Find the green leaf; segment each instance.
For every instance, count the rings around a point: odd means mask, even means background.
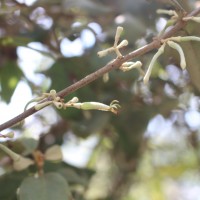
[[[29,177],[25,179],[22,183],[20,187],[19,194],[19,199],[22,200],[66,200],[70,198],[70,194],[69,187],[67,183],[64,178],[57,173],[48,173],[44,175],[37,178],[35,177]]]
[[[109,114],[105,112],[95,111],[90,112],[91,116],[87,119],[82,120],[77,123],[78,122],[73,122],[72,124],[72,128],[75,134],[79,136],[84,138],[93,133],[95,133],[101,130],[106,126],[110,119],[110,118],[112,115],[111,113]]]
[[[16,198],[16,193],[17,189],[20,185],[23,179],[28,175],[27,172],[28,171],[22,171],[20,172],[14,172],[6,174],[0,177],[0,199],[3,200],[15,200]]]
[[[38,145],[38,140],[36,140],[32,138],[28,138],[22,137],[24,138],[20,138],[17,140],[15,140],[7,142],[5,142],[1,143],[7,146],[10,146],[11,150],[15,152],[16,153],[25,155],[25,156],[32,153],[37,147]],[[0,159],[3,156],[5,156],[5,153],[1,151],[0,152]]]
[[[15,62],[11,61],[6,63],[0,68],[0,79],[1,91],[1,95],[2,99],[9,103],[12,96],[17,85],[23,74],[21,70],[19,68]]]
[[[39,141],[32,138],[26,138],[24,137],[20,139],[19,140],[25,149],[24,148],[23,155],[27,155],[30,154],[37,148],[38,144]]]
[[[61,174],[63,178],[64,177],[69,183],[70,184],[79,184],[85,186],[87,186],[88,182],[87,177],[83,176],[82,176],[75,171],[75,170],[68,168],[62,168],[57,171],[57,172]]]
[[[89,182],[89,181],[94,174],[95,172],[94,170],[87,168],[80,168],[64,163],[65,162],[59,163],[54,163],[47,161],[45,161],[44,171],[47,173],[54,172],[56,171],[58,173],[70,184],[68,185],[75,184],[81,185],[83,186],[87,186]]]
[[[186,67],[189,73],[191,80],[192,83],[197,90],[200,91],[200,83],[199,79],[200,75],[200,68],[199,64],[200,60],[199,58],[200,48],[200,43],[198,42],[189,42],[181,44],[183,48],[185,54],[186,62]]]

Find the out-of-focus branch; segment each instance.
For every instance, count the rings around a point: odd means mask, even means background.
[[[161,36],[160,36],[154,40],[150,43],[122,57],[116,59],[107,64],[103,67],[96,71],[88,75],[82,79],[66,88],[57,93],[58,96],[62,98],[87,85],[92,82],[101,77],[105,74],[111,71],[120,67],[123,63],[133,59],[137,57],[141,56],[154,49],[158,49],[161,45],[161,40],[172,37],[174,35],[187,24],[187,22],[180,20],[173,26],[172,26],[170,30],[169,30]],[[29,116],[37,112],[39,112],[33,107],[31,107],[31,108],[27,110],[10,120],[0,125],[0,131],[5,130],[3,129],[9,128],[23,120]],[[200,8],[197,8],[189,14],[186,16],[195,16],[199,14],[200,12]]]

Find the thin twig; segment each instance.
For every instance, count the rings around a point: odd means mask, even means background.
[[[75,83],[57,93],[57,95],[63,98],[68,95],[85,86],[97,79],[101,77],[105,74],[111,71],[120,67],[123,63],[133,59],[139,56],[141,56],[154,49],[160,48],[161,44],[161,40],[164,39],[171,37],[181,29],[188,23],[181,20],[180,20],[168,31],[166,33],[147,45],[132,52],[120,58],[118,58],[111,62],[107,64],[103,67],[96,71],[92,73]],[[23,120],[29,116],[37,112],[39,112],[33,107],[30,108],[17,116],[6,122],[0,125],[0,131],[5,130],[3,129],[9,128]],[[189,14],[186,16],[195,16],[199,14],[200,12],[200,8],[197,8]]]

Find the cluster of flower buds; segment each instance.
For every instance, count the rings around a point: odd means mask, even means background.
[[[154,66],[156,61],[160,55],[164,53],[164,51],[166,44],[170,47],[174,49],[179,53],[180,59],[180,67],[184,70],[186,67],[186,62],[184,53],[182,47],[177,43],[180,42],[195,41],[199,41],[200,43],[200,37],[194,36],[176,36],[178,37],[173,37],[161,40],[162,44],[162,45],[158,50],[156,54],[154,55],[152,59],[145,75],[143,79],[144,83],[147,84],[149,80],[153,66]],[[171,20],[177,21],[178,19],[178,14],[173,10],[164,10],[161,9],[157,10],[158,15],[159,14],[166,14],[172,16]],[[200,23],[200,17],[196,17],[192,16],[190,17],[183,17],[182,19],[183,21],[187,21],[191,20]],[[164,29],[165,31],[165,28]]]
[[[123,27],[117,27],[116,36],[115,34],[115,39],[113,47],[108,48],[104,50],[98,52],[97,54],[100,58],[101,57],[105,56],[111,52],[115,52],[116,53],[118,58],[122,57],[122,55],[119,50],[120,49],[128,45],[128,41],[127,40],[123,40],[120,44],[118,44],[120,37],[123,31]]]
[[[115,52],[118,58],[122,57],[122,55],[119,50],[120,49],[128,45],[128,41],[126,40],[124,40],[118,45],[119,40],[121,35],[123,31],[123,27],[118,26],[116,31],[114,44],[113,47],[108,48],[104,50],[100,51],[97,53],[99,57],[101,57],[105,56],[111,52]],[[126,62],[122,64],[122,65],[118,68],[124,72],[128,71],[134,68],[138,69],[140,73],[140,74],[144,76],[144,73],[142,69],[141,70],[142,63],[139,61],[135,62]],[[108,74],[105,74],[104,78],[106,83],[108,79],[109,79]]]
[[[69,107],[73,107],[78,109],[87,110],[94,110],[109,111],[115,114],[117,114],[120,107],[119,102],[116,100],[113,101],[108,105],[98,102],[85,102],[81,103],[77,97],[73,97],[70,101],[66,102],[64,102],[64,99],[63,99],[58,96],[57,95],[55,90],[51,90],[50,93],[45,93],[40,97],[38,97],[30,101],[26,106],[32,102],[39,102],[33,107],[37,110],[39,110],[49,105],[54,105],[56,108],[61,109],[65,109]]]

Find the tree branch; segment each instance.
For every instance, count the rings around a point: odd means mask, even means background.
[[[126,55],[121,58],[118,58],[107,64],[103,67],[96,71],[88,75],[82,79],[66,88],[56,94],[62,98],[85,86],[109,72],[120,67],[123,63],[133,59],[139,56],[141,56],[154,49],[160,48],[161,44],[161,40],[164,39],[171,37],[181,29],[187,24],[187,22],[180,20],[169,30],[161,36],[157,38],[147,45],[144,46]],[[37,112],[39,112],[33,107],[31,107],[31,108],[27,110],[10,120],[0,125],[0,131],[9,128],[23,120],[29,116]],[[186,16],[195,16],[199,14],[200,12],[200,8],[197,8],[189,14]]]

